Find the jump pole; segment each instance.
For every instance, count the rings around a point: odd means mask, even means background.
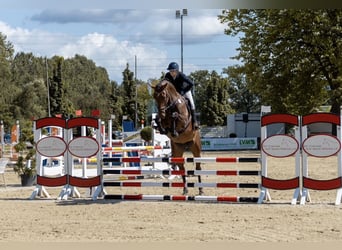
[[[148,157],[114,157],[112,158],[103,158],[103,162],[156,162],[179,163],[231,163],[235,163],[260,162],[260,158],[250,157],[246,157],[242,158],[238,157],[184,157],[158,157],[154,158]]]
[[[118,195],[112,194],[114,195],[106,195],[107,199],[119,200],[128,201],[183,201],[191,201],[214,202],[232,202],[243,203],[241,202],[255,203],[258,201],[258,197],[250,197],[228,196],[189,196],[179,195],[181,196],[175,195],[145,195],[141,194],[135,195]]]
[[[190,176],[201,175],[232,176],[261,176],[261,171],[255,170],[158,170],[154,169],[148,170],[134,169],[119,169],[103,168],[103,175],[143,175],[186,175]],[[258,183],[238,183],[220,182],[216,183],[204,182],[189,182],[185,183],[181,182],[159,182],[115,181],[107,179],[102,183],[104,187],[151,187],[182,188],[186,187],[195,188],[203,187],[208,188],[235,188],[246,189],[251,188],[260,190],[262,184]],[[147,195],[141,194],[137,195],[119,194],[105,194],[104,199],[124,200],[167,201],[195,201],[218,202],[252,202],[256,203],[259,199],[258,197],[222,196],[208,196],[164,195]],[[252,163],[250,162],[260,163],[260,158],[252,158],[246,157],[242,158],[238,157],[217,157],[195,158],[160,157],[158,158],[152,158],[152,160],[157,162],[180,163],[193,162],[191,163],[201,162],[234,163]],[[104,161],[131,162],[141,162],[151,160],[151,158],[129,157],[119,157],[117,158],[109,158],[103,159]]]

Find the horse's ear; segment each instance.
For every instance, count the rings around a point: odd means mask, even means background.
[[[148,83],[149,86],[153,89],[155,89],[156,86],[151,85],[153,84]]]
[[[163,79],[160,83],[161,86],[165,87],[168,83],[169,82],[165,79]]]
[[[158,92],[159,92],[163,91],[166,87],[168,83],[168,82],[164,80],[162,81],[157,85],[158,87]]]

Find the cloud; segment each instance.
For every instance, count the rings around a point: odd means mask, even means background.
[[[105,67],[111,79],[121,83],[122,79],[122,72],[129,62],[130,70],[134,71],[135,64],[137,61],[137,78],[145,81],[151,78],[159,78],[169,62],[174,60],[179,62],[180,56],[180,19],[176,19],[175,10],[163,9],[113,10],[109,9],[77,10],[58,10],[40,10],[37,15],[37,10],[31,12],[31,21],[26,22],[28,15],[25,15],[25,24],[19,24],[26,28],[12,26],[0,21],[0,32],[4,33],[14,46],[16,52],[31,52],[35,55],[51,57],[55,55],[60,55],[66,58],[72,57],[76,54],[83,55],[92,60],[99,66]],[[224,33],[224,26],[216,19],[221,10],[209,9],[188,9],[188,16],[183,17],[185,55],[184,66],[186,73],[200,69],[220,69],[231,63],[228,59],[228,51],[236,45],[226,46],[227,37]],[[15,19],[20,21],[20,15]]]
[[[18,27],[14,28],[10,26],[4,22],[0,21],[0,32],[4,33],[7,37],[7,40],[12,43],[16,52],[22,51],[27,52],[32,52],[38,56],[44,56],[53,53],[55,47],[63,43],[67,37],[64,33],[52,33],[44,31],[37,29],[33,29],[31,30]]]
[[[206,43],[211,41],[215,38],[224,34],[224,25],[219,22],[216,16],[211,16],[200,15],[196,16],[187,16],[183,17],[183,39],[185,44],[191,44]],[[167,43],[179,43],[180,36],[181,32],[181,21],[175,19],[174,21],[168,20],[162,19],[164,20],[158,21],[155,25],[151,25],[149,31],[159,36],[160,39]]]
[[[94,25],[102,25],[104,24],[113,26],[115,29],[119,29],[121,34],[129,34],[126,36],[130,39],[141,42],[146,42],[150,40],[154,41],[157,39],[167,44],[178,44],[180,35],[181,25],[180,19],[176,19],[175,10],[171,9],[162,9],[136,10],[130,9],[126,10],[112,9],[107,10],[101,9],[81,9],[79,10],[71,10],[67,11],[59,10],[44,10],[39,13],[32,16],[31,20],[46,24],[51,23],[63,24],[72,23],[86,23]],[[224,34],[224,25],[219,22],[217,15],[221,13],[221,10],[188,10],[188,15],[183,17],[183,34],[185,43],[205,43],[212,40],[217,36]]]
[[[122,79],[122,72],[125,68],[128,62],[130,70],[134,72],[135,62],[138,64],[138,70],[137,75],[138,79],[142,79],[146,80],[150,78],[159,78],[160,74],[163,69],[160,65],[164,66],[167,62],[167,56],[166,52],[159,50],[143,44],[135,44],[128,41],[120,41],[109,35],[96,33],[92,33],[82,37],[75,43],[69,43],[62,47],[60,49],[58,54],[67,57],[71,57],[75,55],[75,50],[79,54],[85,55],[88,59],[89,57],[100,65],[105,66],[108,72],[116,79]],[[155,60],[157,56],[159,60]]]
[[[63,24],[70,23],[111,23],[113,24],[125,22],[129,22],[138,23],[142,21],[146,18],[142,11],[136,10],[123,10],[113,9],[109,10],[99,9],[85,9],[63,10],[57,10],[47,9],[49,10],[44,10],[38,14],[33,15],[31,18],[32,21],[37,21],[41,23],[59,23]]]
[[[0,21],[0,31],[7,36],[7,40],[13,44],[16,53],[21,52],[32,53],[37,56],[45,56],[50,57],[57,55],[67,58],[71,58],[76,54],[83,55],[95,62],[97,66],[102,66],[106,69],[111,79],[121,83],[122,77],[122,71],[126,68],[126,64],[129,63],[130,70],[134,72],[135,62],[135,58],[137,59],[138,67],[137,75],[138,79],[147,80],[150,78],[159,78],[167,62],[167,53],[163,51],[144,44],[136,43],[125,40],[121,41],[112,36],[107,34],[93,33],[78,37],[72,36],[65,34],[51,33],[37,29],[33,30],[18,28],[13,28],[5,23]]]

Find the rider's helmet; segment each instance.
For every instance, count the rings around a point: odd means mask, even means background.
[[[171,62],[168,66],[167,70],[177,70],[178,72],[179,68],[179,65],[175,62]]]

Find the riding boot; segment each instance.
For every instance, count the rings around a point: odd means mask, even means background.
[[[191,111],[192,121],[192,126],[194,130],[200,129],[199,128],[199,127],[196,117],[195,112],[196,111],[192,109]]]

